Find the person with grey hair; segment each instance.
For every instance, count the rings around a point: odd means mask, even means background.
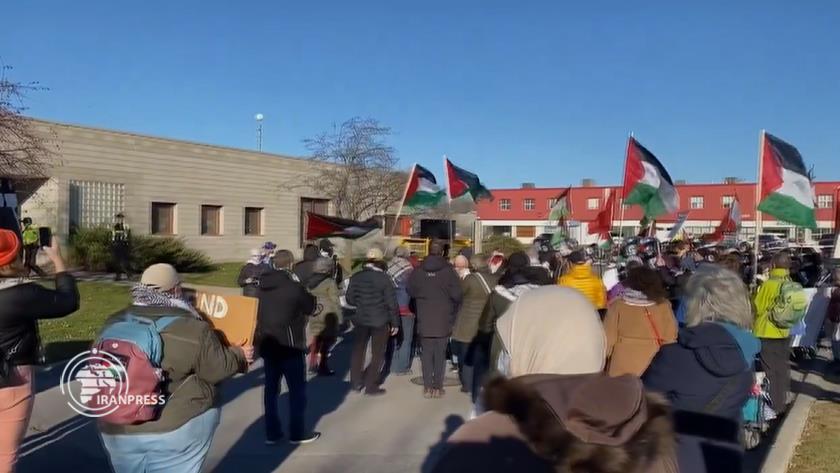
[[[679,449],[678,453],[681,472],[701,472],[740,471],[741,449],[738,438],[740,431],[742,408],[747,400],[753,384],[754,362],[760,350],[760,342],[751,332],[753,319],[748,290],[740,276],[725,268],[715,265],[703,265],[687,282],[685,297],[686,311],[686,326],[679,332],[677,342],[662,347],[643,376],[645,387],[666,396],[673,406]]]

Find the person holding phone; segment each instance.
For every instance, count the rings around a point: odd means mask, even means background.
[[[40,236],[38,228],[34,226],[31,218],[25,216],[21,222],[23,225],[22,234],[25,277],[29,277],[33,271],[39,277],[43,277],[47,274],[37,265],[37,253],[39,249]],[[43,244],[50,244],[48,240]]]
[[[55,238],[51,245],[44,248],[45,253],[55,266],[55,289],[48,289],[25,278],[28,273],[20,259],[21,240],[13,230],[0,229],[0,472],[13,471],[21,441],[24,437],[31,413],[34,400],[32,385],[33,377],[32,366],[38,363],[39,346],[38,320],[64,317],[78,310],[80,301],[75,279],[68,273]]]

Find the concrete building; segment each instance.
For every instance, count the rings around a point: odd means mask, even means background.
[[[536,235],[555,232],[557,222],[547,220],[555,199],[565,188],[537,188],[526,183],[519,189],[493,189],[494,201],[481,201],[477,208],[479,227],[484,238],[494,234],[502,234],[515,237],[525,243],[530,243]],[[680,213],[688,213],[684,229],[688,234],[696,236],[712,232],[728,212],[729,207],[737,198],[742,212],[742,228],[740,238],[754,238],[756,225],[755,184],[738,182],[732,179],[720,184],[677,184],[680,200]],[[617,193],[613,224],[613,233],[621,231],[626,235],[638,233],[642,210],[637,206],[623,207],[621,203],[621,186],[597,186],[590,180],[585,180],[581,186],[572,188],[570,195],[570,233],[581,242],[597,241],[597,236],[588,234],[588,227],[605,205],[611,191]],[[816,215],[819,229],[815,232],[808,231],[807,237],[817,240],[820,235],[835,231],[834,225],[838,191],[840,182],[817,182],[815,186],[817,201]],[[773,233],[792,238],[798,237],[795,226],[775,220],[766,214],[763,218],[762,233]],[[676,220],[677,214],[660,217],[657,221],[658,230],[668,230]]]
[[[122,211],[134,233],[182,237],[190,247],[201,250],[217,261],[243,261],[252,249],[268,239],[274,241],[282,248],[299,249],[303,236],[303,216],[306,209],[329,214],[330,202],[301,183],[318,172],[317,167],[307,160],[266,153],[44,121],[33,121],[34,128],[57,146],[57,161],[49,179],[28,182],[20,186],[22,216],[31,216],[36,225],[53,227],[55,233],[66,238],[73,228],[113,224],[114,215]]]

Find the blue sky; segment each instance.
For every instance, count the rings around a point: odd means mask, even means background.
[[[798,2],[788,0],[680,2],[666,1],[519,1],[475,0],[407,2],[403,1],[155,1],[139,2],[38,0],[6,2],[0,38],[0,62],[14,67],[13,78],[23,81],[36,80],[51,89],[29,97],[30,114],[40,118],[246,148],[256,147],[254,113],[265,113],[264,150],[295,155],[306,153],[301,140],[353,116],[375,117],[395,130],[392,141],[404,166],[419,161],[440,176],[442,155],[475,172],[491,187],[514,187],[527,180],[545,186],[562,186],[593,176],[599,183],[619,183],[626,137],[630,131],[662,160],[674,178],[707,183],[731,175],[754,180],[758,133],[763,128],[797,145],[819,179],[840,179],[840,2],[830,0]]]

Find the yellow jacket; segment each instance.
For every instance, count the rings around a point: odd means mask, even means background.
[[[772,269],[768,280],[759,287],[754,300],[756,312],[756,319],[754,325],[754,335],[759,338],[774,339],[781,339],[788,338],[790,334],[790,330],[777,327],[769,318],[770,309],[774,306],[781,290],[781,286],[786,280],[790,279],[790,274],[788,270],[784,269]]]
[[[594,273],[590,264],[578,264],[571,267],[569,271],[558,279],[558,284],[561,286],[569,287],[577,290],[587,297],[597,309],[605,309],[607,300],[606,289],[601,279]]]

